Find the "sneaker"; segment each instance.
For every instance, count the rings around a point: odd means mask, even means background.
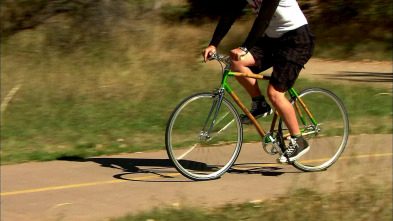
[[[273,113],[273,111],[270,106],[265,100],[266,99],[262,96],[263,97],[253,98],[252,105],[250,112],[256,119],[263,117],[265,117]],[[240,116],[240,120],[242,124],[251,124],[251,121],[246,115],[242,114]]]
[[[298,137],[289,137],[290,141],[289,145],[284,154],[285,155],[280,156],[277,160],[278,163],[282,163],[283,164],[288,163],[288,159],[289,157],[289,162],[292,162],[296,160],[306,153],[310,148],[309,144],[308,143],[303,137],[304,136],[300,136]]]

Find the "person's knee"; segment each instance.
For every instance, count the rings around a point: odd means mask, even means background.
[[[245,66],[244,62],[240,61],[231,60],[231,71],[240,72],[244,71],[244,69],[248,66]]]
[[[269,99],[274,106],[278,106],[282,101],[282,99],[286,99],[285,96],[285,91],[283,91],[279,88],[270,84],[269,85],[267,89],[267,94]]]
[[[272,90],[271,87],[268,87],[267,91],[267,95],[272,104],[274,104],[278,101],[276,101],[277,99],[277,95],[276,91]]]

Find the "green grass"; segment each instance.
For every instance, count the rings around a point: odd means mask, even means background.
[[[3,101],[11,89],[17,85],[22,85],[1,116],[1,164],[9,164],[25,162],[54,160],[66,156],[86,157],[107,154],[164,149],[164,135],[166,123],[172,111],[181,100],[193,93],[204,91],[209,91],[218,86],[220,79],[220,68],[218,64],[202,64],[199,53],[200,49],[207,44],[204,33],[212,31],[210,26],[195,27],[186,25],[170,26],[159,26],[142,23],[142,31],[127,33],[125,27],[116,27],[108,40],[88,42],[81,46],[64,50],[56,47],[56,42],[47,43],[48,32],[53,36],[50,26],[43,26],[38,29],[23,31],[1,42],[1,100]],[[392,133],[392,124],[386,124],[392,120],[392,103],[391,90],[349,85],[345,86],[299,80],[296,87],[299,91],[311,85],[325,87],[335,92],[343,101],[350,117],[352,134],[369,133]],[[253,128],[247,127],[245,131],[245,142],[260,139]],[[243,89],[233,80],[233,88],[244,102],[249,100]],[[230,35],[236,39],[242,39],[240,33],[245,28],[238,24]],[[223,50],[230,47],[233,42],[223,41]],[[266,87],[265,82],[260,87]]]
[[[164,148],[163,140],[166,122],[172,110],[180,100],[192,93],[202,90],[211,90],[213,84],[205,82],[209,73],[194,53],[195,48],[201,47],[198,37],[189,42],[173,40],[172,32],[176,31],[169,27],[161,27],[158,31],[163,38],[156,38],[151,35],[147,36],[145,31],[132,36],[136,43],[121,35],[116,36],[116,44],[99,42],[95,45],[88,45],[70,52],[63,52],[45,44],[41,29],[22,32],[2,43],[1,72],[1,99],[3,100],[11,89],[16,85],[21,85],[20,90],[15,94],[2,115],[1,130],[2,164],[17,163],[31,161],[52,160],[65,156],[76,156],[85,157],[97,155],[150,150]],[[191,38],[195,32],[193,27],[184,27],[182,33],[178,38]],[[206,77],[192,83],[192,87],[179,87],[190,81],[193,75]],[[180,50],[187,45],[192,51]],[[173,45],[176,41],[178,46]]]
[[[365,186],[351,191],[337,191],[329,193],[321,193],[305,189],[298,190],[288,195],[274,199],[270,199],[263,202],[234,204],[230,204],[217,208],[189,207],[180,205],[180,207],[157,208],[153,210],[112,220],[115,221],[153,221],[179,220],[202,221],[208,220],[217,221],[229,221],[248,220],[252,221],[269,220],[300,220],[309,221],[319,220],[323,221],[338,220],[342,221],[365,220],[374,220],[387,221],[392,220],[392,192],[390,188],[382,187],[377,187],[370,185]]]

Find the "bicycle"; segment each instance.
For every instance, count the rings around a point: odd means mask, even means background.
[[[290,135],[284,123],[275,110],[269,131],[265,132],[259,123],[250,113],[228,84],[228,78],[234,76],[249,77],[261,80],[269,80],[270,76],[255,74],[249,74],[230,71],[230,61],[227,57],[214,53],[211,59],[219,62],[222,68],[222,78],[220,87],[215,89],[211,92],[204,92],[191,95],[178,104],[169,118],[166,129],[165,140],[167,153],[169,158],[179,173],[190,179],[198,181],[203,180],[210,180],[220,178],[235,162],[241,150],[243,138],[243,126],[240,121],[238,111],[235,107],[224,95],[228,93],[239,107],[250,119],[261,137],[263,149],[270,155],[278,154],[283,155]],[[344,150],[348,139],[349,129],[349,123],[347,113],[343,104],[337,96],[329,90],[314,87],[306,89],[298,93],[292,88],[288,91],[291,103],[294,107],[302,134],[310,145],[310,150],[297,160],[289,163],[301,171],[309,172],[325,170],[336,162]]]

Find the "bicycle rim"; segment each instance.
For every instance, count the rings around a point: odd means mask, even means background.
[[[328,90],[320,88],[309,88],[299,93],[299,97],[303,100],[309,110],[317,123],[316,128],[298,101],[297,101],[304,115],[305,124],[303,124],[298,112],[297,114],[297,118],[299,125],[304,137],[308,142],[310,146],[309,151],[294,162],[293,161],[293,166],[303,171],[319,171],[324,170],[331,166],[340,156],[344,150],[346,145],[349,133],[349,123],[347,114],[344,106],[337,96]],[[280,119],[280,122],[285,130],[285,126]],[[291,102],[294,106],[294,101]],[[283,131],[283,133],[289,133],[284,131]]]
[[[210,133],[210,137],[201,135],[202,131],[207,132],[209,131],[216,108],[213,109],[210,119],[207,119],[212,108],[213,101],[218,101],[212,93],[203,93],[193,95],[187,98],[178,105],[172,114],[168,122],[166,132],[166,148],[168,155],[176,169],[183,175],[194,180],[210,180],[219,178],[223,174],[231,167],[236,160],[240,151],[242,143],[242,126],[236,110],[232,104],[227,99],[223,99],[216,118]]]

